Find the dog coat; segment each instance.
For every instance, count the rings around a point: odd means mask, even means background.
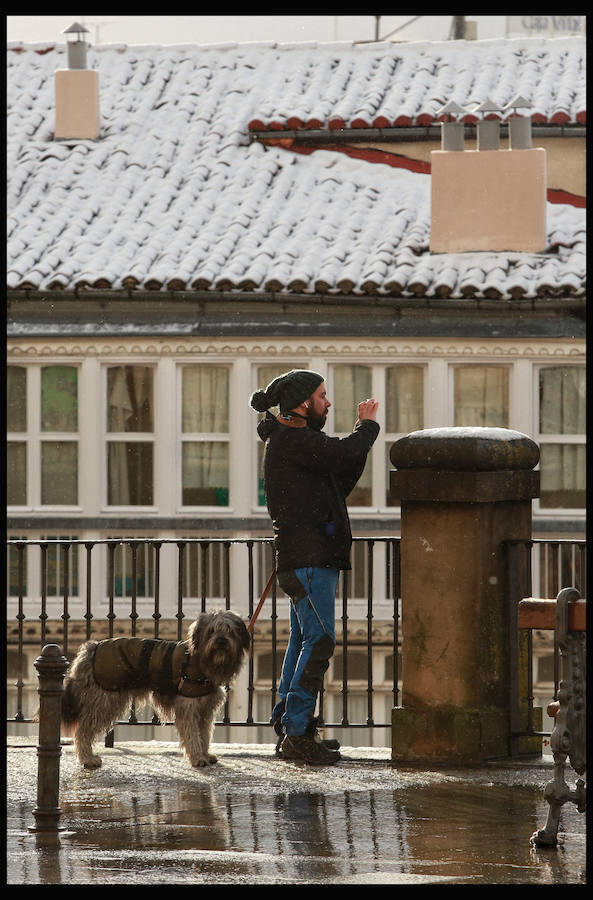
[[[109,691],[132,689],[149,690],[168,695],[181,694],[187,697],[199,697],[213,692],[217,686],[201,672],[197,658],[189,654],[189,641],[177,642],[158,639],[127,638],[120,637],[98,642],[94,655],[93,670],[95,679],[102,688]]]

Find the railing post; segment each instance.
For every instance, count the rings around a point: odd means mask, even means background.
[[[531,838],[532,843],[539,847],[556,847],[562,806],[569,801],[575,804],[579,812],[586,812],[586,787],[584,777],[586,770],[586,661],[585,631],[569,630],[569,604],[579,602],[579,592],[573,587],[562,589],[556,598],[555,619],[555,634],[561,654],[562,679],[554,712],[555,723],[550,742],[554,760],[554,779],[546,785],[544,796],[549,805],[548,815],[545,827],[534,833]],[[567,756],[574,771],[582,777],[577,780],[575,787],[572,791],[564,779]]]
[[[37,797],[37,806],[32,810],[36,825],[28,827],[30,832],[55,832],[63,830],[59,825],[61,810],[58,804],[59,798],[61,708],[64,676],[69,664],[58,645],[54,644],[47,644],[34,664],[38,672],[39,718]]]
[[[532,470],[539,460],[539,447],[525,435],[505,429],[456,427],[431,429],[412,433],[393,444],[390,456],[396,470],[391,473],[391,495],[401,499],[402,607],[402,706],[393,710],[392,759],[402,761],[473,763],[509,755],[509,613],[505,589],[506,569],[505,542],[531,540],[532,498],[539,494],[539,473]]]

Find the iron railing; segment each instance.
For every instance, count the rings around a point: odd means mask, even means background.
[[[41,648],[49,641],[59,643],[65,656],[72,656],[81,640],[123,634],[159,637],[167,624],[167,638],[182,640],[185,626],[201,610],[215,606],[234,609],[249,620],[272,567],[272,542],[270,538],[110,538],[91,540],[64,538],[8,541],[9,649],[13,651],[11,666],[12,689],[16,688],[16,710],[7,721],[30,723],[30,715],[23,705],[26,648]],[[325,689],[320,693],[319,716],[327,728],[391,729],[391,721],[376,721],[374,701],[379,688],[373,681],[373,655],[380,646],[393,660],[388,686],[394,708],[400,704],[401,597],[400,539],[396,537],[356,537],[352,548],[352,570],[342,575],[338,589],[337,640],[334,670],[339,669],[340,716],[333,723],[325,715]],[[552,733],[534,727],[533,633],[527,632],[528,671],[526,692],[520,684],[517,617],[519,600],[531,596],[554,598],[563,587],[573,586],[586,598],[586,542],[567,540],[506,542],[505,546],[509,611],[511,743],[515,749],[521,736],[548,736]],[[256,687],[255,664],[257,654],[265,650],[269,661],[266,677],[270,711],[275,703],[285,643],[278,624],[287,621],[287,600],[275,584],[258,622],[248,660],[246,715],[241,721],[231,719],[228,701],[219,725],[232,726],[269,725],[255,714]],[[365,713],[352,722],[351,683],[355,681],[357,693],[366,692]],[[168,559],[168,571],[176,570],[164,588],[162,581],[164,552],[177,554],[173,567]],[[364,678],[358,668],[353,679],[354,652],[359,664],[361,652],[367,656]],[[558,647],[554,648],[554,700],[559,687]],[[159,720],[139,721],[133,708],[127,724],[156,724]],[[523,724],[520,705],[527,704],[527,725]],[[353,617],[357,623],[355,635],[351,628]],[[379,687],[384,696],[386,687],[384,680]]]
[[[32,720],[23,706],[25,649],[31,646],[31,632],[36,646],[43,647],[49,641],[60,643],[63,655],[72,657],[81,641],[121,634],[124,620],[127,636],[162,637],[162,626],[176,619],[175,634],[167,637],[182,641],[186,621],[191,621],[199,611],[217,607],[236,610],[249,621],[272,566],[272,539],[190,538],[115,538],[94,540],[56,539],[8,540],[8,593],[15,607],[16,631],[11,640],[17,654],[12,667],[16,672],[16,711],[9,721],[26,723]],[[374,720],[373,654],[378,642],[373,636],[378,601],[383,625],[388,612],[390,623],[382,629],[381,646],[389,644],[394,661],[390,687],[395,707],[399,697],[400,539],[391,537],[353,538],[352,570],[341,575],[337,596],[342,606],[337,621],[337,650],[341,659],[341,721],[327,722],[324,713],[324,688],[319,699],[320,722],[331,728],[390,728],[392,723]],[[247,711],[244,721],[231,720],[228,699],[219,726],[269,726],[269,720],[259,722],[254,714],[256,688],[254,666],[257,652],[262,646],[271,651],[270,712],[275,703],[284,649],[279,633],[279,621],[287,621],[288,600],[275,583],[258,621],[248,659]],[[360,653],[361,644],[366,654],[366,719],[352,722],[349,706],[350,663],[353,646]],[[162,565],[164,550],[170,545],[176,555],[175,602],[163,604]],[[366,618],[366,637],[351,636],[349,628],[354,605],[356,619]],[[158,719],[140,722],[133,707],[127,724],[158,724]],[[382,573],[377,570],[376,557],[380,548]],[[154,620],[147,635],[147,616]],[[39,576],[39,592],[31,584]],[[284,618],[278,611],[284,599]],[[97,570],[97,553],[103,556]],[[37,562],[29,555],[38,552]],[[36,566],[34,575],[28,570]]]
[[[550,738],[551,730],[536,730],[534,712],[534,639],[533,628],[525,631],[526,648],[520,648],[521,636],[518,627],[519,604],[522,599],[534,596],[544,599],[555,599],[560,591],[567,586],[576,587],[581,597],[586,598],[586,542],[571,540],[533,540],[529,541],[511,541],[505,543],[507,582],[506,589],[509,607],[509,652],[510,658],[509,687],[510,731],[511,757],[516,755],[520,737],[535,737]],[[557,639],[554,633],[553,652],[553,696],[549,699],[557,700],[560,672],[560,654]],[[527,656],[526,688],[524,693],[520,683],[520,658],[522,650],[526,650]],[[527,713],[522,714],[521,707],[522,703]]]

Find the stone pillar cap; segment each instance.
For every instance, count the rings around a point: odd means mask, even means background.
[[[390,452],[390,459],[396,469],[426,469],[446,471],[485,471],[534,469],[539,460],[539,447],[531,438],[519,432],[503,428],[475,427],[440,427],[413,432],[393,443]]]

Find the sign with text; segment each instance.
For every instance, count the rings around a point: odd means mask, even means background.
[[[525,15],[523,16],[507,16],[507,34],[519,34],[544,37],[557,37],[575,35],[586,35],[586,16],[582,15],[571,16],[567,15],[554,16],[550,15]]]

